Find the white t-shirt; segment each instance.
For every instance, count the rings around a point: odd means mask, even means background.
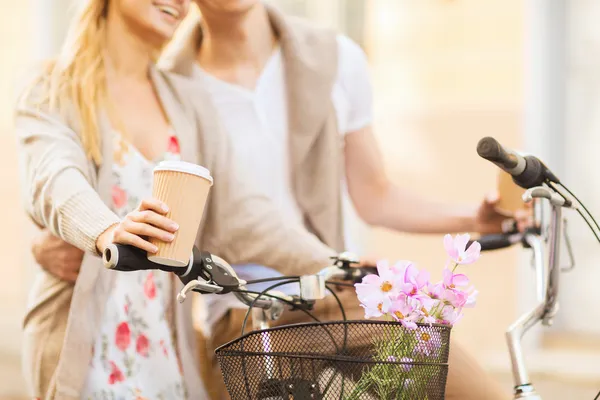
[[[264,68],[253,91],[218,79],[196,66],[195,71],[196,78],[201,79],[210,94],[232,143],[235,162],[240,164],[260,191],[271,199],[291,223],[302,223],[301,211],[292,193],[288,141],[288,125],[286,85],[282,52],[277,48]],[[337,39],[338,49],[338,70],[331,96],[336,113],[339,131],[342,135],[359,130],[372,123],[372,93],[366,56],[361,48],[346,36],[339,35]],[[232,294],[203,296],[208,311],[204,317],[207,330],[231,308],[246,308]],[[344,220],[347,249],[356,252],[360,251],[360,235],[362,227],[343,187]],[[237,273],[245,280],[257,279],[281,275],[277,271],[263,266],[245,265],[235,267]],[[297,292],[298,284],[276,289],[285,292]],[[252,286],[248,289],[261,291],[274,283]]]

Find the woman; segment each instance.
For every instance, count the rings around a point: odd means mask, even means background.
[[[226,134],[222,134],[200,86],[195,88],[193,99],[185,92],[190,83],[154,69],[151,58],[171,36],[186,13],[189,1],[179,0],[85,0],[70,27],[65,45],[58,57],[39,74],[22,97],[15,114],[27,213],[39,225],[85,252],[75,286],[44,273],[37,277],[30,297],[31,302],[24,324],[24,365],[32,396],[45,399],[146,398],[159,399],[206,398],[197,370],[190,308],[174,307],[174,283],[171,275],[159,272],[120,273],[104,269],[98,256],[110,243],[130,244],[152,253],[157,250],[147,238],[171,241],[178,225],[165,217],[169,207],[150,197],[151,172],[156,161],[167,158],[199,163],[210,169],[215,181],[197,245],[235,262],[257,262],[316,271],[327,264],[333,252],[304,230],[284,224],[265,198],[253,195],[231,165]]]
[[[352,243],[343,228],[342,214],[343,204],[341,181],[345,181],[351,202],[360,217],[369,225],[412,233],[478,232],[484,233],[499,231],[507,216],[495,206],[497,200],[484,200],[480,206],[447,206],[413,194],[391,182],[386,173],[372,129],[372,99],[366,57],[360,48],[348,38],[310,25],[305,21],[287,17],[258,0],[237,1],[194,0],[201,12],[202,20],[197,17],[181,28],[181,35],[165,53],[161,63],[163,67],[194,78],[207,88],[234,146],[235,157],[247,165],[246,173],[253,176],[263,193],[277,203],[291,221],[302,223],[326,243],[339,250]],[[502,399],[505,395],[487,375],[454,344],[447,393],[449,399]],[[219,304],[209,303],[209,356],[215,347],[238,335],[245,312],[231,298],[227,304],[219,297]],[[260,266],[237,266],[238,273],[248,279],[265,278],[282,272]],[[362,311],[352,293],[346,293],[347,312],[360,319]],[[324,318],[340,319],[339,314],[328,312],[336,306],[325,304],[317,312]],[[217,379],[207,377],[207,382],[216,383]],[[299,322],[287,320],[279,323]]]

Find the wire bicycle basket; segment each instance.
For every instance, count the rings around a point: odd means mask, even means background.
[[[451,327],[437,324],[428,325],[420,324],[412,331],[395,322],[379,321],[340,321],[339,322],[307,323],[290,325],[252,332],[218,348],[216,352],[226,386],[232,400],[282,400],[335,399],[354,400],[358,399],[379,400],[443,400],[445,395]]]

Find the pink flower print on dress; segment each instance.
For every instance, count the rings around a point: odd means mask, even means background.
[[[148,357],[149,349],[149,341],[148,339],[145,335],[141,334],[137,337],[136,344],[136,349],[137,353],[144,357]]]
[[[171,136],[169,140],[169,143],[167,148],[167,152],[173,154],[180,154],[180,147],[179,142],[176,136]]]
[[[122,382],[125,380],[124,374],[122,372],[118,367],[113,361],[110,362],[111,368],[111,373],[110,373],[108,381],[109,385],[114,385],[115,383]]]
[[[149,272],[144,283],[144,292],[147,298],[150,299],[154,299],[156,295],[156,287],[154,281],[154,274],[151,272]]]
[[[113,185],[112,190],[112,196],[113,204],[115,208],[120,209],[124,207],[127,203],[127,195],[125,191],[117,185]]]
[[[117,327],[115,335],[115,344],[118,349],[122,351],[126,350],[130,344],[131,340],[131,332],[129,326],[127,322],[121,322]]]
[[[161,339],[159,343],[160,346],[162,350],[165,357],[166,358],[168,358],[168,350],[165,344],[165,343],[164,339]]]

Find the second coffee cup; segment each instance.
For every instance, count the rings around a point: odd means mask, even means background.
[[[153,197],[165,203],[170,210],[165,216],[177,223],[179,227],[172,242],[164,242],[153,238],[150,242],[157,246],[158,250],[155,254],[149,254],[148,259],[153,262],[174,267],[185,267],[189,263],[197,233],[201,222],[205,206],[213,180],[208,169],[198,165],[181,161],[163,161],[155,168],[153,174]]]

